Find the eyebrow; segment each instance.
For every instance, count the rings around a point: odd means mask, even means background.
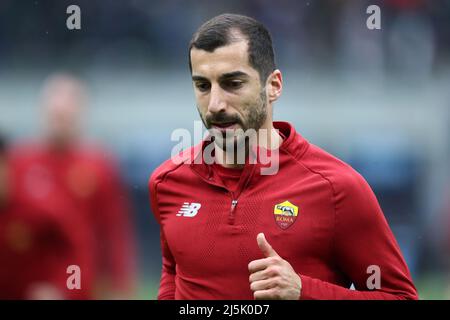
[[[248,78],[249,76],[248,74],[242,71],[235,71],[231,72],[222,74],[219,78],[219,81],[228,80],[226,79],[241,77]],[[192,78],[193,81],[207,81],[209,80],[205,77],[196,75],[193,75]]]

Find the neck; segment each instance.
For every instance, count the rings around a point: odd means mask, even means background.
[[[57,153],[63,153],[71,149],[75,144],[75,140],[48,138],[47,141],[47,145],[50,150]]]
[[[241,160],[245,160],[248,158],[249,150],[255,146],[255,142],[257,146],[269,150],[273,150],[279,148],[283,140],[276,130],[273,126],[272,121],[270,121],[270,124],[260,128],[253,139],[248,139],[248,144],[247,142],[243,143],[241,148],[236,148],[233,150],[224,150],[216,145],[215,146],[215,156],[217,163],[225,167],[230,168],[243,168],[246,162]]]

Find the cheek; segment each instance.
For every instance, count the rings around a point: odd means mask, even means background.
[[[196,103],[198,108],[202,113],[206,112],[208,105],[209,102],[207,97],[204,95],[203,95],[196,93],[195,97],[196,99]]]
[[[205,116],[208,110],[207,106],[208,105],[202,102],[197,100],[197,108],[201,115],[204,116]]]
[[[259,96],[260,95],[251,95],[253,96],[249,96],[244,99],[242,99],[240,104],[241,106],[242,112],[246,115],[247,115],[253,112],[257,109],[258,109],[260,104],[261,104],[261,100]]]

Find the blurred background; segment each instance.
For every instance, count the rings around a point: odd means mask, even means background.
[[[123,188],[118,197],[126,197],[129,205],[121,214],[131,222],[125,234],[130,240],[121,259],[134,250],[133,265],[124,267],[134,269],[134,286],[130,297],[141,299],[156,299],[161,266],[158,226],[150,210],[147,185],[150,174],[161,162],[168,158],[176,142],[169,139],[174,129],[185,128],[192,132],[198,116],[188,68],[188,43],[194,31],[205,21],[218,14],[227,12],[245,14],[260,20],[272,33],[277,65],[284,75],[284,92],[274,109],[274,119],[290,121],[305,138],[349,163],[365,177],[375,192],[399,243],[422,299],[450,299],[450,10],[450,0],[388,0],[384,1],[344,0],[289,1],[247,0],[208,1],[204,0],[56,1],[26,1],[0,0],[0,130],[13,146],[27,145],[48,131],[49,123],[43,106],[42,89],[54,72],[70,73],[82,82],[85,98],[80,139],[99,146],[95,154],[106,154]],[[81,30],[68,30],[66,8],[74,3],[81,8]],[[369,30],[366,25],[368,6],[373,4],[381,7],[381,30]]]

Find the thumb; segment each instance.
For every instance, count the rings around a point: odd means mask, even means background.
[[[278,256],[278,255],[274,249],[272,247],[267,241],[265,237],[264,233],[259,233],[257,236],[257,242],[260,249],[266,258],[267,257],[273,257]]]

